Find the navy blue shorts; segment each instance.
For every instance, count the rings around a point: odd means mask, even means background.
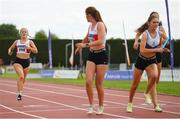
[[[162,61],[162,53],[156,53],[156,55],[157,63],[161,63]]]
[[[95,50],[91,50],[91,48],[89,52],[88,59],[86,60],[93,62],[97,65],[104,64],[108,64],[108,55],[106,50],[105,49]]]
[[[29,59],[25,59],[17,58],[17,56],[13,64],[16,63],[20,64],[23,68],[24,69],[28,67],[29,67],[30,63],[30,59],[28,58]]]

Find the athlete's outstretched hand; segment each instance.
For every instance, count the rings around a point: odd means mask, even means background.
[[[10,57],[13,53],[14,52],[10,49],[8,49],[8,55],[10,55]]]
[[[86,46],[86,44],[84,43],[78,43],[77,42],[76,47],[81,48],[85,48]]]

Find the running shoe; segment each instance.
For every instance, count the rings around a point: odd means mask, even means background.
[[[127,106],[126,112],[127,111],[129,113],[133,112],[132,111],[133,105],[132,103],[128,103]]]
[[[150,94],[145,94],[144,92],[145,103],[149,104],[153,103],[152,102]]]
[[[162,112],[162,110],[159,105],[156,105],[155,109],[153,110],[156,112]]]
[[[88,112],[86,113],[91,114],[94,112],[93,107],[91,104],[88,108]]]
[[[18,93],[17,99],[18,101],[22,100],[22,96],[19,94]]]
[[[99,106],[99,107],[96,113],[98,115],[102,115],[104,110],[104,107],[103,106]]]

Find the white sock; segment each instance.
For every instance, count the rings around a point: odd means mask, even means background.
[[[93,108],[93,104],[91,104],[88,106]]]
[[[19,95],[22,95],[22,91],[19,91]]]

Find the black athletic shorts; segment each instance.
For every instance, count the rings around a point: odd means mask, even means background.
[[[88,59],[86,60],[94,62],[96,65],[104,64],[108,64],[108,56],[107,51],[103,48],[104,49],[94,50],[90,49],[89,52]]]
[[[144,69],[145,71],[145,68],[152,64],[156,64],[157,62],[156,56],[155,56],[148,58],[147,58],[143,56],[139,53],[138,57],[135,64],[135,67],[143,71]]]
[[[29,67],[30,63],[30,59],[28,58],[29,59],[25,59],[17,58],[17,56],[13,64],[16,63],[20,64],[23,68],[24,69],[28,67]]]

